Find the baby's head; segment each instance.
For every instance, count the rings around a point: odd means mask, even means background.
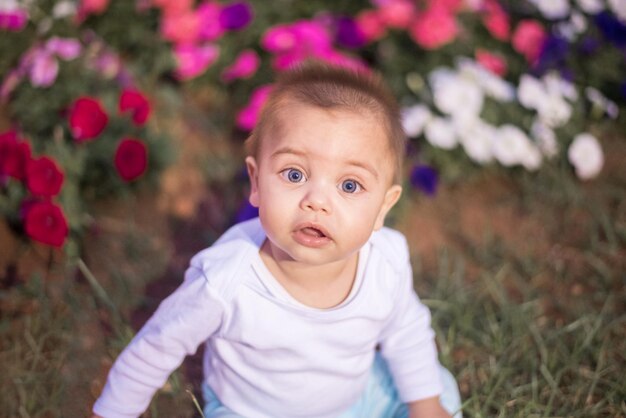
[[[382,227],[386,215],[402,193],[399,181],[405,139],[396,102],[379,77],[369,73],[357,72],[311,63],[281,75],[261,113],[261,117],[247,144],[248,155],[246,162],[251,182],[250,203],[259,208],[259,215],[274,256],[318,265],[347,259],[366,243],[373,231]]]
[[[293,105],[298,104],[331,111],[352,113],[353,115],[375,120],[383,126],[385,135],[379,139],[387,143],[389,162],[392,168],[391,180],[395,183],[400,183],[406,140],[400,118],[400,111],[396,100],[379,74],[360,70],[352,70],[331,66],[315,61],[309,61],[305,64],[280,74],[265,105],[255,128],[246,142],[246,153],[257,158],[264,142],[279,134],[283,123],[289,123],[289,110]]]

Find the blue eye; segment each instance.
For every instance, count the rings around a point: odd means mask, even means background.
[[[294,168],[290,168],[283,171],[282,174],[289,182],[294,183],[299,183],[303,181],[304,179],[304,174],[299,170]]]
[[[360,190],[361,186],[357,181],[353,180],[346,180],[342,182],[341,187],[342,191],[346,192],[347,193],[354,193]]]

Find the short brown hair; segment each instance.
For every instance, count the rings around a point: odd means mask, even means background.
[[[354,70],[333,66],[315,61],[308,61],[301,65],[279,74],[267,101],[262,109],[258,122],[246,142],[246,152],[250,155],[256,156],[261,144],[261,140],[266,133],[276,128],[277,115],[288,100],[294,100],[303,104],[325,109],[339,109],[357,112],[364,110],[380,117],[385,125],[390,150],[394,158],[394,182],[400,182],[401,171],[406,141],[406,137],[402,127],[398,103],[378,73],[362,70]]]

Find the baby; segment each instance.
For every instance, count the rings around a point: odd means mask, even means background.
[[[250,203],[259,209],[259,217],[232,227],[212,246],[193,257],[180,287],[168,297],[115,362],[103,392],[92,409],[96,415],[108,418],[137,417],[146,410],[154,393],[189,354],[194,353],[200,344],[205,343],[203,388],[205,417],[290,418],[451,417],[460,417],[460,400],[453,377],[439,365],[429,311],[416,297],[406,241],[399,232],[383,227],[385,216],[399,199],[402,158],[405,142],[396,102],[377,75],[310,63],[280,75],[247,143],[249,153],[246,162],[251,184]]]

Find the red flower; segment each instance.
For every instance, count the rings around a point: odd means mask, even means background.
[[[138,139],[130,138],[123,138],[120,142],[115,153],[114,162],[116,168],[120,176],[126,181],[131,181],[141,176],[147,170],[147,149],[144,143]]]
[[[138,90],[125,89],[120,96],[119,107],[120,114],[129,111],[132,113],[132,119],[135,124],[139,126],[144,125],[150,115],[151,109],[150,104],[146,97]]]
[[[97,137],[104,129],[108,121],[108,116],[99,101],[90,97],[80,97],[75,101],[71,107],[69,117],[70,130],[76,141],[80,142]]]
[[[15,130],[11,130],[0,134],[0,176],[7,175],[15,178],[22,181],[25,178],[26,166],[31,157],[31,149],[29,143],[21,140]]]
[[[51,246],[61,247],[69,233],[68,223],[60,207],[53,203],[48,201],[42,201],[29,204],[25,217],[24,226],[26,234],[32,239]]]
[[[29,191],[34,195],[44,197],[51,197],[56,195],[60,192],[64,178],[64,174],[53,159],[44,156],[40,158],[30,160],[27,166],[26,173],[26,184]]]

